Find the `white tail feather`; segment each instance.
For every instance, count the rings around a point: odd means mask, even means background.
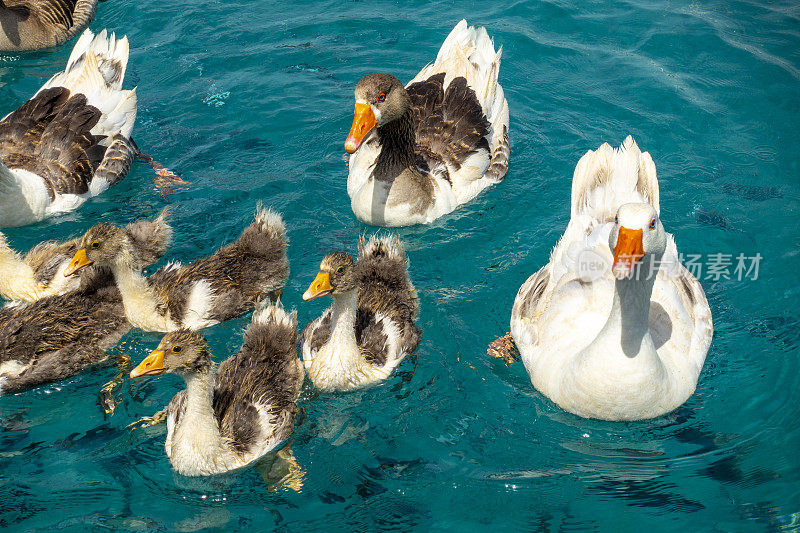
[[[658,184],[654,162],[648,152],[642,152],[632,137],[628,136],[620,147],[616,149],[605,143],[595,151],[588,151],[577,164],[573,176],[571,217],[585,213],[600,221],[611,220],[620,206],[626,203],[637,202],[649,203],[660,213]]]

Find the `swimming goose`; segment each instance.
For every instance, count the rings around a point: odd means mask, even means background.
[[[105,30],[96,36],[87,29],[75,45],[64,71],[55,75],[28,101],[0,121],[0,227],[22,226],[59,213],[74,210],[89,198],[101,193],[124,177],[138,151],[130,138],[136,115],[136,90],[122,90],[129,50],[127,38],[116,39],[113,33],[109,36]]]
[[[120,295],[108,271],[96,271],[86,286],[68,294],[44,298],[32,303],[0,309],[0,395],[26,390],[45,383],[57,382],[77,374],[87,366],[107,359],[106,351],[114,346],[130,328],[125,316]]]
[[[46,383],[60,381],[76,374],[89,365],[101,362],[107,358],[106,351],[115,345],[131,327],[125,316],[123,299],[108,268],[87,268],[82,271],[79,284],[67,293],[43,297],[34,302],[0,309],[0,394],[22,391]],[[134,262],[145,266],[158,260],[165,251],[171,228],[163,221],[163,213],[155,220],[140,220],[129,225],[122,231],[133,240]],[[70,243],[52,246],[58,249]]]
[[[355,117],[344,147],[350,155],[347,187],[352,209],[358,219],[371,225],[398,226],[429,223],[471,200],[484,189],[501,181],[506,176],[509,154],[508,131],[509,118],[508,105],[498,81],[501,49],[495,52],[493,43],[484,28],[468,27],[466,20],[458,23],[445,40],[434,63],[427,66],[405,87],[396,77],[384,74],[370,74],[361,79],[355,89]]]
[[[153,332],[168,332],[183,329],[197,330],[236,317],[253,308],[264,296],[281,288],[288,277],[289,268],[286,252],[285,226],[279,214],[259,208],[253,223],[244,230],[236,242],[222,247],[210,256],[196,260],[185,267],[178,263],[167,264],[148,278],[144,277],[136,261],[130,238],[118,228],[105,224],[94,225],[81,239],[78,248],[65,274],[70,276],[93,264],[110,268],[121,291],[127,318],[134,327]]]
[[[660,218],[659,191],[655,166],[648,152],[642,153],[630,136],[617,151],[604,143],[596,152],[588,151],[578,163],[573,177],[571,219],[564,234],[552,253],[549,263],[523,283],[514,302],[511,319],[511,334],[535,388],[566,410],[583,417],[610,420],[638,420],[660,416],[677,408],[693,394],[712,338],[713,326],[709,305],[700,283],[680,262],[673,236],[665,232]]]
[[[347,253],[335,252],[323,257],[318,274],[303,296],[303,300],[311,300],[330,294],[334,304],[318,318],[306,326],[301,337],[303,360],[309,376],[316,387],[329,391],[346,391],[386,379],[406,355],[416,349],[421,331],[414,323],[418,313],[418,301],[416,292],[408,276],[404,248],[396,236],[379,237],[374,235],[368,242],[360,240],[357,264]]]
[[[63,294],[77,289],[84,277],[93,275],[94,268],[82,270],[81,276],[64,276],[70,261],[77,250],[79,238],[60,243],[46,241],[37,245],[26,254],[22,256],[10,248],[2,233],[0,233],[0,298],[7,300],[29,302],[53,295]],[[123,230],[130,238],[139,269],[157,261],[165,252],[171,237],[171,228],[166,221],[167,209],[154,220],[140,219],[128,225]]]
[[[196,476],[216,474],[244,467],[256,461],[288,439],[293,433],[296,404],[304,377],[303,367],[297,356],[297,326],[296,313],[287,314],[279,305],[270,305],[255,312],[245,335],[241,350],[221,364],[216,372],[207,346],[202,336],[189,330],[181,330],[167,334],[155,350],[130,373],[131,378],[160,375],[169,372],[178,374],[185,380],[187,388],[174,396],[167,407],[167,435],[165,443],[166,453],[174,469],[183,475]]]
[[[72,38],[85,28],[93,20],[97,8],[98,0],[0,0],[0,51],[13,51],[32,50],[56,46]]]

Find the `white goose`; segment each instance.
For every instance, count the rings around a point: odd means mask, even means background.
[[[573,176],[571,221],[552,253],[550,262],[525,282],[518,292],[511,316],[511,334],[535,388],[566,410],[583,417],[611,420],[634,420],[652,418],[672,411],[693,395],[712,337],[713,329],[711,313],[702,286],[680,262],[673,237],[664,230],[659,217],[659,193],[654,164],[648,152],[642,153],[630,136],[617,151],[604,143],[596,152],[588,151],[579,162]]]
[[[99,194],[124,177],[138,151],[130,136],[135,121],[137,101],[135,90],[122,90],[129,50],[127,37],[117,39],[104,30],[96,36],[87,29],[76,43],[64,71],[56,74],[28,101],[0,121],[0,227],[22,226],[58,213],[74,210],[89,198]]]
[[[361,79],[355,89],[355,114],[353,124],[345,144],[346,152],[351,153],[347,186],[353,212],[359,220],[373,225],[398,226],[429,223],[469,201],[486,188],[502,181],[507,172],[509,152],[508,134],[509,116],[508,105],[498,78],[502,50],[495,51],[493,43],[484,28],[469,27],[462,19],[445,39],[434,63],[423,68],[405,87],[394,75],[370,74]]]

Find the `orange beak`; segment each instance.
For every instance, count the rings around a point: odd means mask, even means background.
[[[85,249],[77,250],[64,273],[65,277],[71,276],[83,268],[92,265],[93,261],[88,260],[88,258]]]
[[[361,103],[356,103],[353,123],[345,143],[345,150],[352,155],[360,146],[364,138],[376,125],[377,121],[370,105]]]
[[[303,299],[307,301],[315,299],[328,294],[334,290],[330,284],[329,273],[320,271],[305,293],[303,295]]]
[[[163,350],[155,350],[147,357],[135,368],[131,371],[130,376],[132,378],[136,378],[144,376],[153,376],[162,374],[166,371],[163,364],[164,354]]]
[[[633,271],[636,263],[645,255],[642,241],[643,229],[631,230],[624,227],[620,227],[617,243],[614,252],[614,261],[612,267],[612,272],[617,279],[623,279],[629,277]]]

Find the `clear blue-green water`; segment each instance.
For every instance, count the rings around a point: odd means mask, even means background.
[[[435,56],[441,41],[460,18],[485,26],[504,50],[500,77],[511,108],[511,169],[505,181],[455,213],[429,226],[398,230],[408,250],[411,275],[420,293],[423,340],[418,351],[382,386],[350,394],[303,393],[304,418],[292,446],[297,471],[294,481],[276,484],[254,469],[219,478],[189,479],[173,474],[163,450],[164,426],[132,431],[127,424],[164,406],[183,385],[175,376],[123,384],[114,416],[103,415],[97,392],[117,371],[107,364],[66,381],[0,399],[0,527],[16,530],[363,530],[482,530],[488,528],[552,531],[771,531],[800,529],[800,313],[797,306],[800,234],[797,126],[800,120],[800,10],[794,2],[571,1],[527,2],[324,2],[111,0],[101,5],[92,29],[108,28],[131,38],[126,87],[138,86],[139,110],[134,137],[145,150],[192,182],[190,190],[170,196],[177,238],[166,259],[192,260],[231,240],[251,219],[257,200],[283,212],[289,229],[292,275],[283,296],[287,306],[297,308],[301,326],[319,314],[326,302],[303,303],[300,297],[327,250],[354,250],[359,233],[372,230],[353,219],[347,195],[343,142],[352,119],[352,87],[366,72],[387,71],[407,80]],[[716,333],[695,395],[675,413],[642,423],[586,421],[562,411],[533,389],[521,364],[509,367],[485,356],[486,344],[507,331],[511,305],[519,285],[544,263],[568,220],[571,173],[582,153],[606,141],[617,146],[629,132],[653,156],[659,173],[663,222],[685,253],[763,254],[758,280],[702,280],[715,318]],[[115,188],[71,214],[6,233],[14,246],[24,250],[43,239],[78,234],[100,220],[122,223],[158,212],[164,203],[152,190],[150,168],[140,164]],[[0,62],[0,115],[16,107],[66,62],[70,45],[43,52],[3,55]],[[206,331],[217,360],[236,352],[247,316]],[[120,348],[137,362],[159,341],[157,336],[133,331]]]

